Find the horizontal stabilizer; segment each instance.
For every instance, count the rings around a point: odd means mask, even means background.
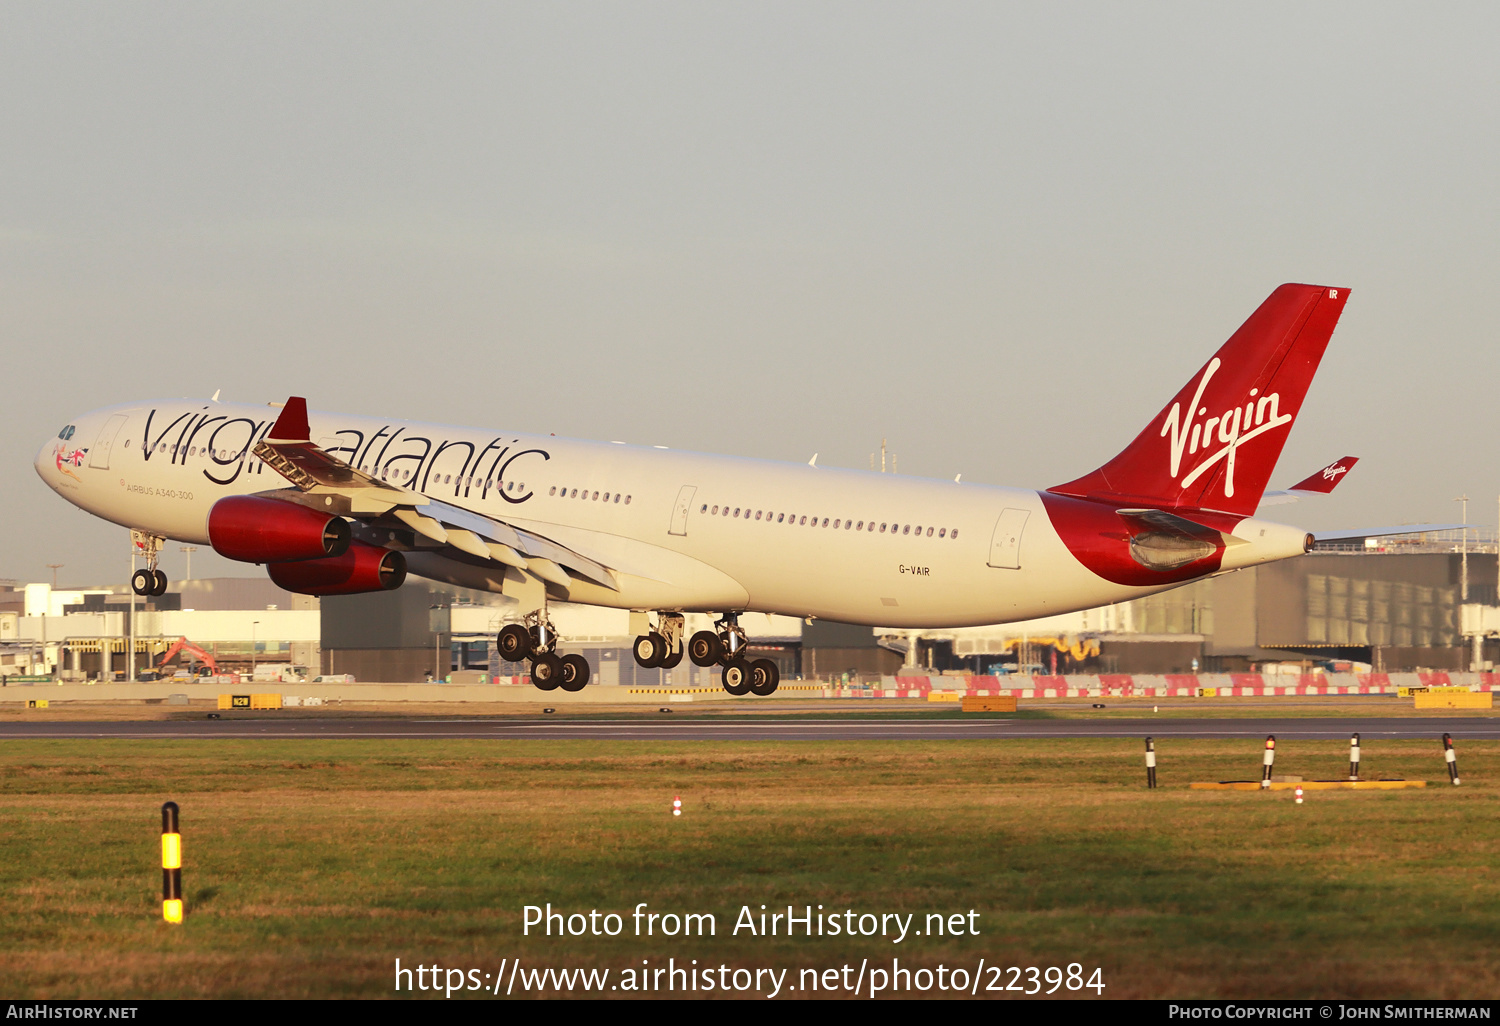
[[[1470,525],[1427,523],[1382,527],[1313,532],[1317,543],[1340,541],[1354,541],[1367,538],[1441,532],[1461,530]]]

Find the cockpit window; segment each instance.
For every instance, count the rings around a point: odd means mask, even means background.
[[[62,440],[68,440],[72,438],[76,430],[76,426],[71,424],[64,427],[58,434],[58,438]]]

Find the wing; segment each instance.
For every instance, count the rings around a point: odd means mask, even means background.
[[[1264,492],[1259,506],[1265,506],[1292,502],[1307,496],[1330,493],[1358,461],[1358,457],[1346,456],[1309,476],[1286,490]]]
[[[374,527],[394,527],[413,532],[438,549],[452,550],[450,554],[512,566],[562,588],[572,584],[571,573],[618,592],[618,584],[611,569],[585,554],[528,529],[523,529],[389,483],[342,461],[311,441],[305,397],[289,397],[269,434],[254,446],[253,453],[293,484],[295,490],[276,490],[275,496],[355,519]]]

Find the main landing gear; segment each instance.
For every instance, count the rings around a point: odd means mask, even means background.
[[[513,662],[531,660],[530,674],[532,682],[539,690],[550,691],[559,688],[571,692],[581,691],[590,680],[590,669],[587,660],[579,654],[559,656],[555,653],[557,634],[544,609],[526,615],[522,624],[507,624],[497,635],[497,649],[502,659]]]
[[[638,665],[647,668],[671,669],[680,664],[683,656],[682,638],[684,633],[685,619],[681,613],[660,613],[658,617],[658,628],[636,638],[633,647],[634,657]]]
[[[157,566],[161,548],[165,540],[163,537],[132,530],[132,543],[136,551],[145,556],[147,560],[147,568],[134,571],[131,581],[132,590],[137,596],[156,597],[165,595],[168,587],[168,578]]]
[[[743,629],[738,625],[737,614],[731,612],[715,623],[715,630],[698,631],[680,648],[675,644],[682,634],[683,617],[679,614],[661,614],[659,630],[637,638],[635,648],[637,662],[643,666],[675,666],[680,660],[684,647],[690,660],[699,667],[722,666],[722,684],[729,694],[737,696],[748,694],[770,696],[779,686],[779,671],[775,663],[768,659],[746,660],[747,641]],[[673,651],[672,660],[647,662],[647,658],[658,659],[657,652]]]

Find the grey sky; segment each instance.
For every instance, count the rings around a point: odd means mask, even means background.
[[[125,399],[213,393],[256,402],[305,393],[315,407],[599,438],[861,467],[886,435],[904,473],[1041,487],[1077,476],[1117,452],[1277,283],[1347,285],[1354,293],[1272,485],[1283,486],[1346,452],[1365,459],[1331,500],[1275,508],[1275,515],[1314,529],[1457,518],[1451,498],[1467,490],[1474,519],[1493,524],[1500,481],[1494,436],[1497,234],[1497,9],[1494,5],[1058,4],[88,4],[3,2],[0,25],[0,345],[5,356],[1,576],[83,582],[124,576],[126,533],[72,509],[30,471],[35,450],[75,413]],[[194,574],[257,572],[199,552]]]

